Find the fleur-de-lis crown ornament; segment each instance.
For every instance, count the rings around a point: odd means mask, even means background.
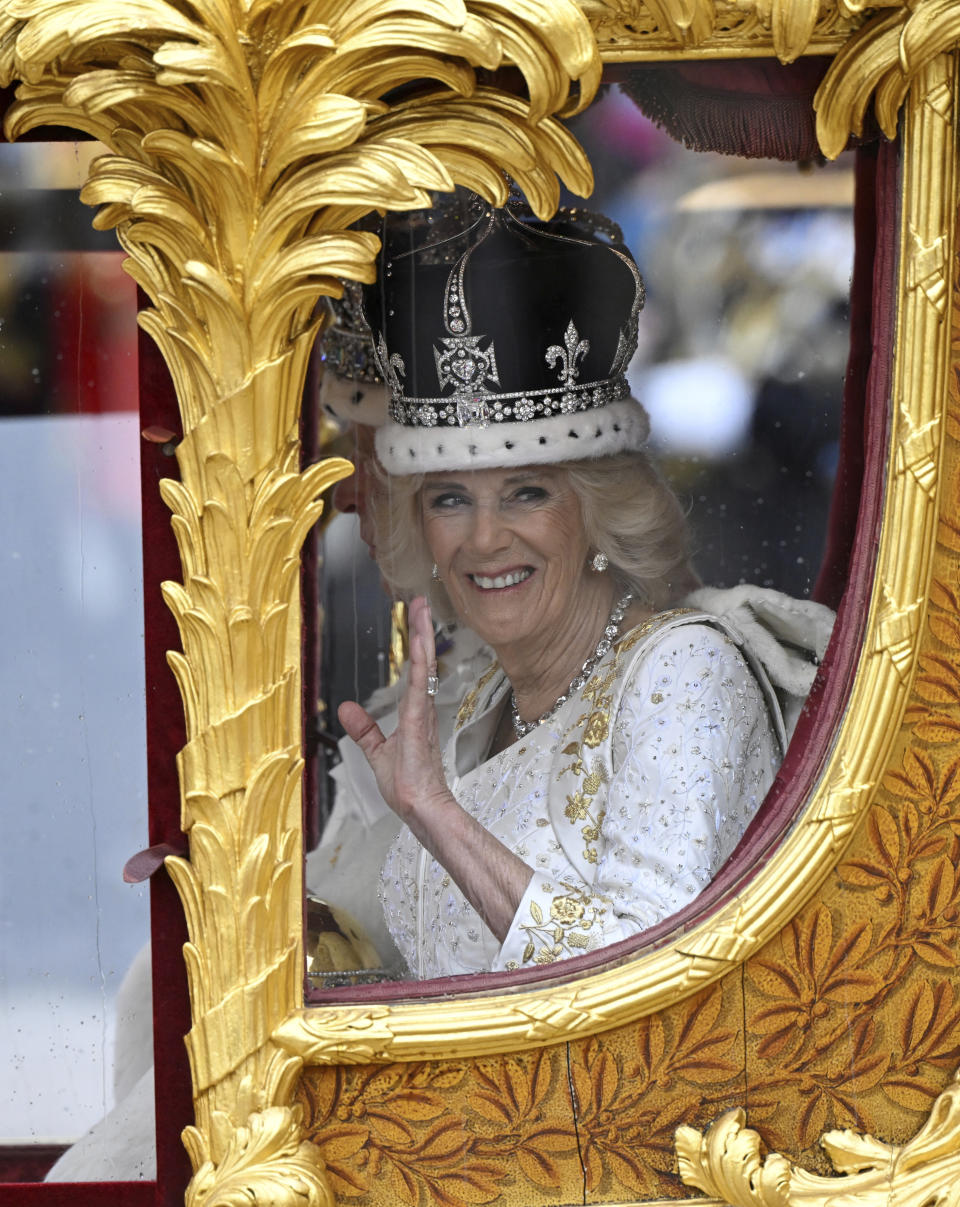
[[[538,221],[520,205],[499,208],[463,206],[463,224],[452,229],[449,215],[438,224],[444,236],[436,239],[420,214],[388,218],[381,233],[383,244],[378,283],[365,291],[365,312],[376,339],[383,375],[391,387],[390,418],[378,437],[378,453],[389,472],[543,463],[606,454],[645,444],[649,428],[646,412],[630,395],[625,371],[637,344],[638,317],[645,296],[638,268],[612,223],[583,211],[563,211],[551,222]],[[401,378],[388,370],[397,357],[406,369]]]

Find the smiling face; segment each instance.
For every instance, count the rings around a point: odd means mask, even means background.
[[[562,469],[551,467],[529,467],[517,469],[440,472],[426,475],[420,496],[424,535],[448,595],[460,619],[496,649],[517,642],[532,642],[538,646],[562,640],[580,616],[587,615],[596,595],[610,589],[587,569],[588,548],[579,501]]]

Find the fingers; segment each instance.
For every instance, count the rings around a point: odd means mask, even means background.
[[[431,676],[436,687],[436,658],[430,609],[423,596],[411,601],[409,616],[411,624],[410,655],[407,689],[400,703],[400,728],[412,735],[416,733],[430,745],[437,742],[437,717],[432,694],[429,690]]]
[[[356,702],[348,701],[341,704],[338,709],[338,717],[348,736],[358,745],[368,760],[384,742],[385,738],[376,721]]]
[[[436,675],[436,658],[435,637],[430,606],[425,597],[420,596],[411,601],[410,610],[414,631],[420,639],[427,674]]]
[[[411,636],[408,679],[407,687],[400,704],[401,716],[414,717],[423,720],[427,714],[430,697],[427,690],[429,676],[434,673],[434,668],[429,667],[422,637],[418,631]]]

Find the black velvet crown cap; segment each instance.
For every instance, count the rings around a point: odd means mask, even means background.
[[[386,225],[377,285],[366,288],[364,306],[383,378],[391,391],[390,420],[378,436],[377,449],[388,471],[396,473],[545,462],[599,455],[644,443],[649,430],[645,413],[630,397],[625,372],[637,343],[637,320],[644,296],[641,277],[626,247],[603,240],[567,215],[549,224],[525,219],[508,209],[484,209],[468,228],[446,238],[431,240],[429,224],[394,219]]]

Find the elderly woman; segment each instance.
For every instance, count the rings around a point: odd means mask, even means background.
[[[635,347],[643,284],[628,251],[568,221],[539,225],[504,210],[488,212],[459,238],[407,249],[387,239],[379,289],[366,309],[392,396],[390,421],[377,431],[377,452],[388,476],[377,541],[386,578],[418,596],[411,608],[411,666],[397,728],[388,738],[357,703],[341,705],[340,720],[368,759],[385,800],[406,824],[383,864],[381,895],[392,935],[416,977],[531,966],[576,955],[642,931],[690,901],[719,870],[760,804],[782,757],[783,726],[769,681],[722,618],[676,605],[694,586],[681,507],[646,457],[647,416],[628,392],[624,372]],[[497,658],[460,704],[456,730],[443,753],[437,743],[435,654],[428,596],[490,644]]]

